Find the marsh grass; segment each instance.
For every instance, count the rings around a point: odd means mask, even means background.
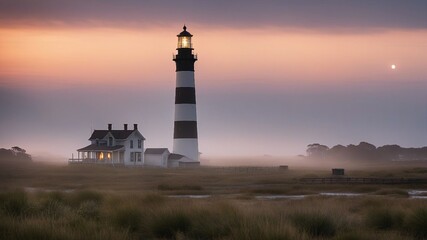
[[[31,210],[31,206],[29,205],[27,196],[25,192],[21,191],[13,191],[15,192],[6,193],[2,193],[0,196],[0,209],[1,213],[11,217],[22,217],[29,213]]]
[[[410,233],[415,237],[419,239],[426,239],[427,237],[427,208],[420,208],[413,210],[413,211],[408,217],[406,224],[406,226]]]
[[[298,178],[309,175],[327,176],[329,171],[292,170],[284,171],[266,168],[256,170],[235,168],[229,169],[211,168],[189,169],[136,169],[114,168],[102,166],[76,166],[62,167],[34,166],[31,170],[20,169],[19,171],[0,169],[0,239],[167,239],[221,239],[225,240],[238,239],[374,239],[383,240],[427,238],[427,201],[420,199],[409,199],[405,194],[406,189],[427,189],[424,185],[411,186],[357,185],[309,185],[298,183]],[[255,199],[256,195],[281,194],[315,194],[320,192],[360,192],[368,195],[353,198],[345,197],[330,197],[314,196],[299,200],[283,200],[266,201]],[[355,176],[386,175],[389,171],[395,176],[422,176],[426,168],[408,168],[402,169],[395,168],[382,170],[354,171]],[[212,197],[204,199],[189,199],[171,198],[167,195],[184,193],[197,194],[209,193]],[[25,192],[25,187],[32,187],[35,191]]]
[[[373,209],[367,214],[366,218],[366,222],[369,227],[380,230],[397,229],[401,227],[404,221],[404,215],[401,211],[393,209],[387,208],[381,207],[383,208],[379,208]]]
[[[334,221],[330,216],[317,212],[302,212],[291,215],[291,220],[295,227],[302,232],[307,234],[311,237],[331,237],[335,235],[337,231],[337,227]]]

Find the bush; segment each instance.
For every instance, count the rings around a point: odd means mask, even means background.
[[[427,209],[423,208],[425,209],[416,209],[408,218],[407,224],[407,228],[414,237],[421,239],[427,239]]]
[[[336,226],[332,219],[325,215],[318,213],[298,213],[291,216],[291,220],[295,227],[299,230],[306,233],[312,237],[330,237],[335,235],[336,231]]]
[[[190,217],[182,212],[171,211],[173,212],[163,212],[158,215],[153,219],[152,226],[152,230],[155,236],[161,238],[165,238],[169,239],[174,238],[177,233],[186,233],[191,229],[191,224]]]
[[[135,232],[139,229],[142,222],[142,216],[141,212],[137,209],[133,208],[123,208],[125,209],[120,209],[115,212],[112,217],[112,221],[115,226],[129,230],[131,232]]]
[[[366,222],[368,226],[377,229],[383,230],[395,228],[399,227],[403,223],[404,215],[400,212],[388,209],[376,209],[369,212],[366,218]]]

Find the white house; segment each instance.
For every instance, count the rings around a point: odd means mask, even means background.
[[[92,143],[85,147],[78,149],[78,159],[73,158],[68,161],[71,163],[88,163],[111,164],[118,164],[128,166],[142,166],[144,163],[144,143],[145,139],[142,134],[138,130],[138,125],[134,124],[134,130],[129,130],[127,124],[124,124],[123,130],[112,130],[112,124],[108,124],[108,130],[94,130],[89,139]]]

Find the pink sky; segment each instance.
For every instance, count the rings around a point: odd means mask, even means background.
[[[286,30],[270,28],[254,29],[208,29],[198,26],[190,28],[194,34],[195,50],[201,60],[197,64],[197,73],[200,78],[199,84],[210,86],[220,86],[232,79],[236,84],[260,80],[264,83],[280,86],[299,81],[332,83],[339,81],[398,81],[404,79],[421,80],[425,73],[424,64],[427,60],[427,54],[419,54],[427,51],[427,46],[424,41],[427,37],[427,31],[389,31],[382,31],[370,33],[341,33],[306,31],[295,29]],[[32,86],[55,87],[67,85],[96,84],[100,83],[110,85],[142,84],[149,86],[168,84],[173,80],[174,68],[171,59],[176,43],[175,34],[181,27],[171,28],[122,29],[106,28],[92,28],[88,29],[70,28],[61,29],[51,28],[34,28],[0,29],[0,84],[4,86]],[[391,63],[398,66],[395,71],[390,71]]]
[[[396,143],[405,146],[427,146],[427,94],[427,42],[427,2],[419,0],[410,1],[390,0],[345,2],[336,0],[314,1],[268,1],[262,4],[257,1],[183,1],[179,2],[161,1],[150,2],[129,0],[117,1],[80,1],[46,0],[42,5],[30,0],[0,1],[0,147],[22,146],[33,153],[49,153],[67,157],[78,148],[85,146],[91,129],[104,129],[109,122],[120,128],[123,123],[139,123],[148,147],[171,147],[172,140],[175,69],[172,55],[175,51],[178,34],[185,22],[192,34],[194,46],[199,59],[196,63],[196,75],[200,150],[205,156],[292,155],[304,153],[306,144],[318,142],[330,145],[356,143],[366,141],[379,145]],[[392,64],[398,67],[394,70],[390,69]]]

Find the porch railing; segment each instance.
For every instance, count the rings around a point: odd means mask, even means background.
[[[68,158],[68,163],[71,164],[116,164],[120,165],[121,164],[125,164],[122,162],[114,162],[111,160],[99,160],[95,158],[70,158],[69,160]]]

